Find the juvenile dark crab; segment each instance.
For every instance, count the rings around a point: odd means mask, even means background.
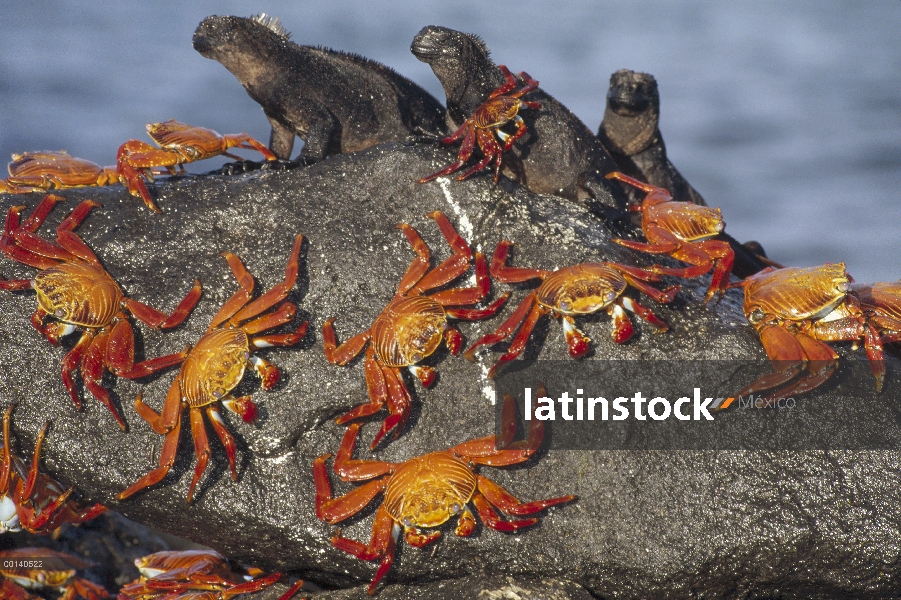
[[[494,279],[507,283],[523,282],[532,279],[542,279],[541,285],[525,297],[507,320],[494,332],[479,339],[465,353],[466,358],[473,360],[477,347],[503,341],[519,328],[507,351],[489,371],[488,376],[492,377],[503,363],[513,360],[523,352],[531,333],[539,319],[546,314],[561,318],[570,355],[574,358],[581,358],[588,352],[590,339],[575,326],[574,316],[605,310],[614,320],[613,341],[619,344],[625,342],[634,335],[633,325],[624,309],[633,312],[661,332],[668,331],[668,325],[657,317],[652,311],[631,298],[621,295],[630,284],[659,303],[671,303],[680,287],[673,286],[661,291],[644,282],[661,280],[661,275],[639,268],[609,262],[580,264],[561,268],[555,271],[510,267],[506,263],[511,241],[503,241],[498,244],[491,264],[490,273]]]
[[[131,379],[143,377],[182,361],[184,352],[134,363],[134,332],[127,316],[131,314],[152,328],[167,329],[179,325],[189,314],[201,296],[200,282],[195,280],[193,287],[170,316],[147,305],[127,297],[101,264],[91,249],[73,231],[98,203],[87,200],[78,205],[58,227],[55,243],[42,239],[35,233],[56,203],[65,199],[48,194],[24,222],[20,223],[20,214],[25,206],[16,206],[9,209],[0,243],[0,249],[9,258],[40,270],[34,279],[12,280],[0,279],[0,289],[13,291],[35,289],[38,305],[30,321],[51,343],[56,344],[60,338],[76,331],[82,331],[81,339],[62,361],[62,380],[79,410],[82,405],[71,374],[79,368],[85,387],[111,411],[122,430],[126,429],[125,421],[113,404],[106,389],[101,386],[102,373],[107,369],[117,376]],[[44,323],[48,316],[53,321]]]
[[[102,167],[90,161],[72,156],[63,151],[48,151],[28,152],[12,155],[12,161],[8,165],[10,177],[0,183],[0,193],[26,193],[45,190],[90,186],[101,186],[117,184],[118,180],[115,167]]]
[[[526,133],[527,127],[518,111],[523,107],[535,110],[540,108],[540,103],[521,100],[521,97],[538,87],[539,83],[523,71],[518,74],[524,85],[519,90],[513,91],[518,82],[505,65],[498,66],[507,79],[506,83],[493,91],[489,96],[453,134],[441,140],[442,144],[452,144],[463,136],[463,141],[458,154],[458,160],[445,168],[431,175],[419,179],[417,183],[423,183],[458,171],[471,157],[477,143],[484,157],[476,164],[456,179],[463,180],[488,166],[493,159],[495,163],[494,184],[498,181],[504,152],[509,151],[516,140]],[[507,134],[500,128],[512,121],[516,126],[515,134]],[[501,140],[503,147],[495,139],[495,135]]]
[[[769,399],[811,391],[826,382],[837,368],[838,356],[824,341],[863,341],[876,380],[877,392],[881,387],[885,369],[882,348],[883,339],[872,323],[884,323],[865,314],[857,297],[852,292],[851,279],[842,263],[802,268],[767,269],[749,277],[735,286],[744,288],[744,312],[758,333],[764,348],[777,373],[761,377],[738,393],[742,396],[766,392]]]
[[[104,600],[110,598],[109,594],[104,588],[85,579],[76,577],[76,570],[89,568],[91,565],[73,555],[38,547],[0,550],[0,591],[4,600],[28,600],[41,598],[30,594],[26,590],[52,589],[61,592],[58,600]],[[41,562],[41,568],[25,568],[12,566],[18,562]],[[4,587],[7,582],[12,584]]]
[[[165,122],[147,124],[148,135],[161,147],[157,148],[139,140],[130,140],[120,146],[117,156],[117,175],[132,196],[140,196],[148,208],[156,212],[161,212],[152,199],[144,181],[144,176],[152,182],[160,167],[175,176],[177,166],[181,172],[185,172],[183,164],[222,155],[238,160],[243,160],[227,151],[233,147],[257,150],[269,161],[274,161],[278,158],[265,146],[245,133],[220,135],[213,130],[178,122],[173,119]]]
[[[524,503],[498,484],[474,471],[477,464],[496,467],[524,463],[539,447],[543,437],[543,422],[533,418],[527,441],[508,444],[501,442],[507,449],[497,450],[494,435],[465,442],[446,450],[423,455],[401,463],[351,459],[360,424],[353,424],[347,429],[335,459],[333,470],[342,481],[369,481],[340,497],[334,499],[326,467],[327,453],[315,459],[313,467],[316,490],[317,517],[334,525],[364,509],[382,491],[385,498],[376,513],[370,542],[366,544],[339,536],[330,538],[334,546],[363,560],[381,560],[380,565],[368,589],[371,594],[392,565],[397,542],[402,532],[409,545],[421,547],[440,538],[440,531],[422,533],[419,528],[437,527],[456,516],[458,520],[455,535],[470,536],[476,528],[475,518],[468,506],[471,502],[486,526],[499,531],[513,531],[535,524],[538,518],[504,520],[493,507],[513,516],[531,515],[551,506],[574,500],[572,495]],[[504,442],[512,440],[516,425],[508,415],[503,422],[513,424],[513,431],[505,427]],[[513,409],[512,397],[503,405],[507,416]]]
[[[606,175],[607,179],[616,179],[648,193],[641,205],[628,207],[632,212],[642,212],[642,230],[649,243],[618,239],[612,241],[631,249],[656,254],[665,254],[693,266],[682,268],[669,268],[656,265],[648,269],[655,273],[690,278],[701,276],[713,269],[711,284],[706,293],[705,303],[715,296],[721,297],[729,287],[729,279],[735,258],[734,252],[726,241],[708,239],[721,233],[725,228],[720,209],[687,202],[675,202],[667,190],[643,183],[619,172],[613,172]]]
[[[39,471],[39,460],[41,447],[49,426],[49,422],[44,425],[38,436],[30,468],[26,469],[24,462],[17,456],[12,454],[10,430],[11,416],[15,405],[9,405],[3,418],[3,433],[2,462],[0,466],[0,533],[19,531],[23,529],[32,533],[45,535],[51,533],[64,523],[79,524],[94,518],[107,510],[103,505],[82,503],[71,499],[75,488],[64,489],[60,483]]]
[[[435,380],[434,368],[416,365],[436,351],[443,339],[453,355],[459,353],[462,343],[461,333],[447,325],[447,318],[474,320],[491,316],[503,305],[509,294],[503,296],[485,309],[459,308],[478,304],[489,292],[490,286],[485,259],[481,253],[476,253],[475,262],[476,283],[474,287],[445,290],[426,295],[430,291],[449,283],[467,272],[473,254],[466,241],[458,234],[444,214],[437,211],[427,215],[435,220],[453,251],[452,256],[430,271],[430,252],[416,230],[408,224],[399,225],[417,255],[408,268],[400,282],[397,293],[367,330],[338,346],[333,326],[334,318],[327,319],[323,326],[324,351],[328,361],[337,365],[346,365],[371,341],[366,354],[365,371],[369,402],[358,406],[336,420],[338,424],[374,414],[385,405],[390,413],[370,446],[374,449],[385,434],[396,429],[398,434],[409,415],[411,397],[402,380],[400,369],[405,366],[428,388]]]
[[[241,381],[248,365],[261,377],[263,390],[269,390],[279,381],[279,369],[251,352],[270,346],[293,346],[305,336],[308,323],[304,321],[293,333],[255,335],[291,321],[296,313],[296,306],[291,302],[284,300],[295,284],[298,273],[298,260],[303,237],[299,234],[295,239],[283,281],[253,301],[254,279],[235,254],[223,254],[240,286],[214,317],[206,332],[184,357],[180,370],[169,390],[161,413],[157,413],[138,396],[134,404],[136,411],[159,434],[165,436],[157,468],[145,475],[116,497],[120,501],[162,480],[175,462],[179,439],[183,412],[188,409],[197,460],[194,474],[186,500],[192,502],[195,487],[206,468],[211,452],[203,416],[205,412],[227,453],[232,479],[237,482],[235,442],[216,406],[220,401],[229,410],[240,415],[246,423],[256,420],[257,408],[249,396],[233,398],[229,394]]]

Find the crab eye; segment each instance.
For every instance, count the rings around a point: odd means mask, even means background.
[[[54,313],[56,317],[61,318],[65,317],[65,313],[66,314],[64,310],[60,308],[61,309],[57,309]]]
[[[611,302],[615,300],[616,296],[615,292],[611,291],[605,294],[605,299],[607,302]]]
[[[757,308],[752,311],[748,316],[748,319],[752,322],[757,322],[761,321],[764,317],[764,313],[761,309]]]
[[[403,523],[406,527],[412,527],[413,524],[409,518],[404,518]]]
[[[419,363],[422,359],[422,355],[419,353],[414,353],[411,359],[414,363]]]
[[[560,302],[560,309],[564,311],[566,311],[570,310],[570,302],[566,300],[564,300]]]
[[[454,503],[451,507],[451,510],[453,514],[457,514],[461,511],[461,507],[458,503]]]

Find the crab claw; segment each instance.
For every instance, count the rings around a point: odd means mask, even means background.
[[[569,351],[571,358],[581,358],[585,356],[589,349],[590,339],[581,332],[575,325],[572,317],[563,316],[563,328]]]
[[[445,343],[451,354],[455,356],[459,354],[462,348],[463,340],[462,336],[459,331],[453,328],[448,328],[445,332],[444,336],[445,338]]]
[[[419,380],[424,387],[430,387],[435,383],[436,377],[436,372],[434,368],[426,366],[422,366],[411,365],[408,368]]]
[[[223,400],[222,404],[230,411],[239,415],[246,423],[251,423],[256,420],[258,413],[258,406],[253,402],[249,396],[242,396],[244,397],[234,398]]]
[[[277,384],[280,378],[280,370],[270,363],[258,357],[251,355],[248,359],[261,379],[262,386],[264,390],[269,390]]]

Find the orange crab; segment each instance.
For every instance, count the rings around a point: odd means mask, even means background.
[[[38,547],[30,548],[26,547],[0,551],[0,591],[4,600],[26,600],[41,598],[30,594],[26,590],[50,588],[62,592],[58,600],[104,600],[110,598],[109,594],[104,588],[85,579],[75,577],[77,570],[86,569],[92,566],[79,558],[68,554]],[[39,562],[40,566],[36,568],[6,566],[26,562]]]
[[[8,165],[10,177],[0,183],[0,193],[28,193],[37,191],[88,186],[104,186],[119,183],[115,167],[102,167],[90,161],[69,155],[64,149],[60,151],[48,151],[28,152],[12,155],[12,161]]]
[[[158,483],[168,473],[175,461],[180,434],[183,411],[188,409],[197,462],[187,498],[188,503],[192,502],[195,487],[206,468],[211,452],[203,417],[205,412],[227,453],[232,479],[237,481],[235,443],[217,407],[219,402],[247,422],[256,420],[257,407],[249,396],[233,398],[229,394],[241,381],[248,365],[261,377],[263,390],[269,390],[278,382],[280,375],[278,368],[252,353],[263,347],[296,345],[304,336],[308,325],[305,321],[293,333],[262,335],[257,334],[292,321],[296,313],[296,306],[285,299],[295,284],[298,273],[298,259],[303,237],[297,234],[287,266],[284,280],[253,301],[254,279],[235,254],[223,254],[240,286],[214,317],[205,334],[188,352],[168,393],[161,413],[157,413],[137,397],[134,406],[139,415],[148,422],[155,432],[165,436],[157,468],[148,473],[118,495],[117,499],[124,500],[140,490]]]
[[[176,174],[176,165],[181,172],[185,172],[183,164],[222,155],[238,160],[243,160],[227,151],[233,147],[258,150],[268,161],[274,161],[278,158],[264,145],[246,134],[231,134],[221,135],[213,130],[181,123],[173,119],[166,122],[147,124],[148,135],[161,147],[157,148],[139,140],[129,140],[119,147],[117,158],[117,176],[133,196],[140,196],[148,208],[156,212],[161,212],[152,199],[143,178],[154,181],[155,168],[164,168],[172,175]]]
[[[249,569],[246,575],[234,572],[226,559],[216,552],[205,550],[167,551],[159,552],[136,559],[134,563],[143,577],[122,587],[119,596],[120,600],[227,600],[238,595],[252,593],[268,588],[282,578],[282,573],[274,573],[264,577],[251,579],[263,573],[256,569]],[[287,600],[304,584],[301,579],[279,600]]]
[[[8,407],[3,419],[3,433],[2,462],[0,466],[0,533],[24,530],[38,534],[50,534],[63,523],[78,524],[93,519],[107,510],[103,505],[78,502],[72,499],[74,488],[64,489],[60,483],[39,471],[39,459],[41,447],[49,426],[49,422],[44,425],[38,436],[30,468],[26,470],[24,462],[11,452],[10,425],[14,404]]]
[[[846,272],[844,262],[813,267],[769,268],[733,285],[744,288],[744,313],[760,336],[763,347],[777,372],[760,378],[738,393],[743,396],[758,393],[768,393],[768,399],[811,391],[826,382],[837,368],[838,355],[825,341],[863,341],[876,379],[877,391],[881,389],[885,370],[882,347],[883,339],[863,310],[857,297],[852,292],[851,278]]]
[[[693,266],[682,268],[668,268],[656,265],[649,269],[656,273],[689,278],[701,276],[713,269],[711,284],[706,293],[705,303],[715,296],[721,297],[729,287],[729,280],[735,257],[734,252],[726,241],[708,239],[720,234],[725,228],[720,209],[703,206],[689,202],[675,202],[667,190],[643,183],[619,172],[613,172],[606,175],[607,179],[616,179],[648,193],[641,205],[629,207],[631,211],[642,213],[642,230],[649,243],[618,239],[612,241],[631,249],[656,254],[665,254]]]
[[[79,367],[85,387],[110,410],[123,430],[127,428],[125,421],[110,399],[109,392],[100,384],[105,368],[117,376],[131,379],[144,377],[181,361],[185,353],[176,353],[138,363],[134,363],[134,332],[128,318],[129,313],[153,328],[167,329],[179,325],[189,314],[201,296],[200,282],[195,280],[193,288],[170,315],[127,297],[101,264],[93,252],[74,231],[97,203],[87,200],[78,205],[57,228],[56,243],[42,239],[35,233],[56,203],[65,199],[48,194],[24,222],[20,222],[20,214],[25,206],[16,206],[9,209],[0,242],[0,249],[7,257],[41,270],[33,279],[11,280],[0,279],[0,289],[15,291],[33,289],[37,292],[38,306],[31,319],[32,323],[51,343],[56,344],[61,337],[76,331],[83,331],[80,341],[63,359],[62,380],[79,410],[82,404],[71,375]],[[55,320],[45,324],[48,315]]]
[[[358,406],[336,420],[338,424],[374,414],[386,405],[389,414],[372,443],[373,450],[385,434],[393,430],[398,434],[409,415],[411,397],[402,380],[400,368],[406,367],[428,388],[435,380],[434,368],[416,365],[435,352],[443,339],[454,356],[461,350],[462,337],[459,331],[448,326],[448,318],[468,320],[482,319],[494,315],[510,295],[504,295],[485,309],[460,308],[477,304],[488,294],[490,286],[485,259],[481,253],[476,253],[475,260],[476,283],[475,287],[445,290],[426,295],[429,291],[449,283],[468,270],[472,257],[472,250],[443,213],[437,211],[427,215],[435,220],[453,251],[452,256],[430,271],[430,252],[416,230],[408,224],[399,225],[417,255],[402,278],[397,293],[367,330],[338,346],[333,326],[334,318],[327,319],[322,328],[326,360],[337,365],[345,365],[361,352],[367,342],[371,342],[366,354],[365,371],[370,402]]]
[[[334,462],[333,470],[342,481],[369,481],[341,497],[333,498],[325,461],[332,455],[325,454],[315,459],[313,467],[316,492],[316,511],[318,518],[332,524],[338,523],[361,511],[380,493],[384,491],[384,500],[376,513],[370,542],[366,544],[339,536],[330,539],[334,546],[363,560],[381,560],[380,565],[368,589],[371,594],[392,565],[397,542],[402,531],[408,545],[422,547],[440,537],[440,531],[424,533],[418,529],[436,527],[457,516],[456,536],[470,536],[475,529],[476,521],[468,506],[471,501],[485,525],[499,531],[514,531],[538,522],[537,518],[505,520],[495,511],[494,506],[513,517],[530,515],[549,507],[576,499],[573,495],[523,503],[498,484],[475,472],[475,465],[504,466],[523,463],[531,457],[540,446],[543,436],[543,421],[532,419],[527,441],[510,443],[515,432],[513,398],[505,397],[502,448],[498,450],[494,435],[468,441],[446,450],[426,454],[401,463],[352,459],[360,424],[352,424],[345,433]]]
[[[494,332],[484,336],[473,344],[465,353],[466,358],[473,360],[477,348],[483,345],[496,343],[506,339],[519,327],[518,332],[506,352],[489,371],[488,376],[492,378],[501,365],[518,357],[524,350],[533,328],[542,316],[548,314],[563,320],[564,332],[571,357],[580,359],[588,352],[590,339],[575,326],[574,316],[588,314],[604,309],[613,318],[614,326],[612,334],[615,343],[624,343],[634,335],[633,324],[624,310],[631,311],[653,326],[659,332],[668,331],[668,325],[657,317],[652,311],[631,298],[621,295],[630,284],[659,303],[670,303],[680,288],[674,285],[662,291],[644,282],[661,280],[661,275],[638,268],[610,262],[578,264],[553,271],[510,267],[505,264],[512,241],[503,241],[498,244],[491,264],[490,273],[494,279],[507,283],[523,282],[532,279],[543,280],[538,289],[527,295],[508,319]]]
[[[463,180],[483,169],[495,160],[494,184],[498,181],[504,152],[509,151],[516,140],[526,133],[527,127],[518,113],[523,107],[535,110],[542,106],[537,102],[521,100],[522,96],[538,87],[539,83],[523,71],[518,74],[524,86],[518,90],[513,91],[517,84],[517,80],[505,65],[498,66],[508,81],[495,90],[453,134],[440,140],[444,144],[452,144],[463,136],[463,141],[458,154],[458,160],[440,171],[419,179],[417,183],[423,183],[458,171],[471,158],[476,142],[483,154],[483,158],[476,164],[456,179]],[[515,134],[507,134],[500,128],[512,121],[516,126]],[[499,144],[495,139],[495,134],[504,145]]]

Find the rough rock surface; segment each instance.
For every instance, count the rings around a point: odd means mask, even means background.
[[[175,373],[168,371],[142,382],[106,378],[132,429],[123,434],[102,404],[87,396],[83,413],[75,412],[59,377],[63,349],[49,345],[27,322],[35,306],[34,293],[0,293],[0,405],[19,401],[13,424],[18,447],[30,450],[43,419],[55,424],[44,445],[44,468],[134,520],[214,548],[237,559],[269,569],[286,570],[327,587],[360,586],[370,581],[376,568],[330,546],[336,528],[315,519],[311,465],[315,456],[336,450],[343,432],[332,419],[366,398],[362,359],[344,368],[329,364],[322,353],[321,325],[333,315],[340,340],[365,330],[391,296],[413,253],[395,223],[413,223],[439,260],[449,252],[428,212],[442,209],[472,245],[490,253],[501,238],[515,239],[514,265],[550,268],[590,260],[613,259],[639,265],[645,258],[608,243],[605,227],[583,207],[554,197],[535,195],[504,182],[493,188],[487,176],[417,185],[414,179],[449,162],[451,150],[388,144],[293,171],[161,181],[155,186],[162,215],[152,214],[120,187],[67,191],[42,232],[46,235],[76,202],[89,197],[102,203],[78,230],[130,296],[169,311],[199,276],[205,295],[183,326],[165,333],[137,325],[140,357],[177,351],[200,337],[219,306],[238,286],[219,253],[235,251],[266,290],[281,279],[294,234],[306,235],[299,281],[292,298],[313,326],[298,348],[269,350],[263,355],[283,369],[284,381],[267,394],[250,374],[237,391],[254,394],[263,415],[254,426],[226,416],[239,441],[240,482],[229,480],[224,453],[218,444],[194,505],[184,503],[195,456],[185,427],[176,465],[163,483],[121,504],[113,496],[156,465],[161,441],[130,407],[139,391],[150,405],[160,407]],[[472,538],[456,538],[446,526],[441,541],[422,551],[402,544],[386,582],[455,588],[468,578],[503,587],[509,575],[524,589],[536,580],[563,579],[574,584],[569,597],[579,598],[578,587],[603,598],[724,597],[883,597],[901,594],[898,452],[682,452],[546,451],[523,467],[481,470],[525,501],[575,493],[579,501],[547,510],[539,524],[511,535],[480,527]],[[649,335],[649,327],[636,319],[637,337],[620,347],[610,341],[610,318],[602,315],[579,322],[594,341],[593,361],[608,358],[762,358],[759,342],[740,314],[740,292],[731,290],[717,307],[700,306],[707,279],[688,284],[674,305],[652,308],[673,326],[668,334]],[[441,350],[427,362],[438,367],[439,381],[427,391],[408,381],[415,403],[408,431],[377,453],[380,460],[399,461],[490,433],[492,406],[483,393],[485,372],[498,352],[482,353],[480,366]],[[563,359],[566,349],[558,323],[543,322],[527,356]],[[343,536],[368,540],[373,508],[344,523]],[[499,324],[497,319],[459,325],[469,343]],[[6,278],[30,277],[34,270],[2,258],[0,272]],[[32,208],[41,196],[0,197],[0,209],[23,203]],[[385,598],[422,597],[386,586]],[[456,591],[446,597],[516,597]],[[370,440],[378,425],[370,422],[362,433]],[[353,597],[351,592],[329,592],[324,598]],[[513,303],[527,293],[517,285]]]

